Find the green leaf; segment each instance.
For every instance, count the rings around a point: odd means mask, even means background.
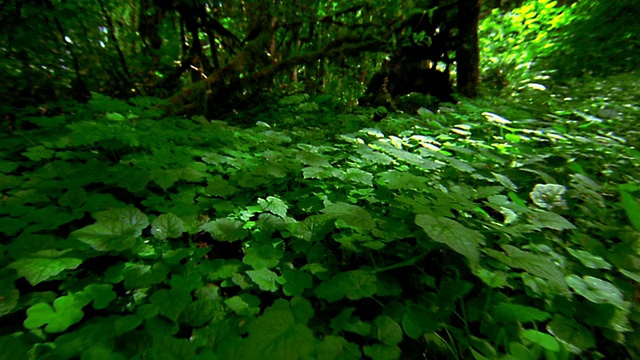
[[[512,182],[509,178],[501,174],[496,173],[492,171],[492,174],[498,181],[499,182],[508,189],[512,191],[518,190],[518,186]]]
[[[527,330],[521,330],[521,336],[526,339],[541,346],[546,349],[555,352],[561,351],[560,350],[561,345],[555,338],[550,335],[533,329]]]
[[[214,259],[216,260],[211,260],[204,263],[203,266],[206,270],[206,275],[208,280],[214,281],[228,279],[234,275],[242,271],[241,269],[245,267],[243,263],[237,260],[230,260]]]
[[[61,196],[58,202],[60,206],[68,207],[76,209],[82,206],[85,202],[87,198],[87,192],[82,188],[73,188],[68,190],[65,194]]]
[[[231,242],[243,239],[248,235],[247,231],[243,228],[244,224],[240,221],[226,218],[221,218],[204,224],[200,228],[201,230],[206,231],[211,234],[213,238],[219,241]]]
[[[15,269],[19,275],[26,278],[31,285],[36,285],[43,281],[45,281],[52,277],[57,275],[65,270],[77,268],[83,261],[80,259],[68,257],[62,257],[67,251],[44,250],[35,253],[33,257],[19,259],[9,265],[9,267]]]
[[[19,333],[9,335],[0,337],[0,349],[3,349],[0,352],[0,360],[34,359],[32,349],[23,339],[24,336]]]
[[[259,198],[257,203],[264,209],[262,210],[270,212],[273,214],[280,216],[282,218],[286,218],[288,206],[285,203],[285,202],[278,198],[273,196],[269,196],[265,199]]]
[[[328,215],[321,214],[317,215],[313,215],[309,216],[302,221],[298,223],[294,233],[294,235],[308,241],[316,241],[323,238],[327,234],[333,230],[335,221]]]
[[[327,159],[323,156],[319,155],[316,153],[300,150],[297,154],[295,158],[305,165],[313,166],[322,167],[330,167],[331,165]]]
[[[187,275],[178,275],[174,273],[171,277],[169,283],[172,289],[181,289],[186,292],[190,292],[202,286],[202,276],[197,273],[191,273]]]
[[[575,320],[561,315],[556,315],[553,319],[547,326],[549,332],[556,336],[558,338],[572,345],[581,350],[587,350],[596,346],[596,342],[593,333],[583,325]]]
[[[489,251],[490,249],[484,250],[491,256],[511,267],[522,269],[532,275],[548,280],[551,286],[559,293],[565,295],[571,294],[564,278],[564,273],[554,261],[548,257],[534,254],[530,252],[523,251],[510,245],[502,245],[503,249],[506,251],[506,255],[496,251]]]
[[[236,193],[237,189],[229,184],[229,181],[225,180],[220,175],[216,175],[208,181],[207,186],[204,190],[204,193],[208,195],[217,196],[225,198],[232,195]]]
[[[270,291],[272,292],[277,291],[278,287],[276,284],[277,274],[274,272],[266,268],[262,268],[257,270],[250,270],[246,271],[247,275],[251,278],[253,282],[257,284],[261,290]]]
[[[623,293],[619,289],[609,282],[590,276],[585,276],[581,278],[574,274],[573,274],[566,277],[567,284],[577,293],[594,303],[601,304],[611,304],[621,309],[627,309],[630,304],[624,301]]]
[[[349,168],[346,172],[345,176],[345,180],[363,184],[369,186],[373,186],[373,175],[365,171],[359,169]]]
[[[18,290],[10,288],[4,284],[0,284],[1,288],[0,289],[0,317],[10,313],[16,308],[20,294]]]
[[[376,327],[375,334],[376,338],[385,344],[390,345],[396,345],[402,341],[403,336],[401,326],[388,316],[382,315],[377,317],[374,321]]]
[[[243,259],[244,263],[251,266],[255,269],[266,268],[273,268],[279,263],[279,259],[283,257],[283,250],[281,246],[275,246],[271,244],[261,244],[257,243],[245,251],[245,255]]]
[[[192,301],[191,295],[181,289],[173,289],[169,290],[165,289],[161,289],[152,294],[150,300],[151,304],[156,305],[158,308],[160,313],[170,319],[176,321],[182,312]]]
[[[27,149],[27,151],[21,154],[33,161],[39,161],[43,159],[50,159],[53,155],[55,152],[52,150],[47,149],[43,146],[42,145],[38,145],[38,146],[31,147]]]
[[[356,308],[344,308],[337,316],[332,319],[330,325],[333,330],[333,334],[337,334],[343,331],[351,319],[352,315]]]
[[[566,208],[567,206],[565,200],[562,198],[566,191],[566,187],[558,184],[536,184],[534,188],[530,194],[530,196],[534,203],[539,206],[546,209],[551,209],[555,207]]]
[[[290,296],[301,296],[304,290],[312,287],[312,277],[307,273],[303,271],[296,269],[285,268],[282,273],[282,276],[277,280],[282,286],[285,295]]]
[[[636,230],[640,232],[640,204],[636,201],[632,195],[622,190],[620,194],[621,198],[621,204],[631,223]]]
[[[85,288],[81,294],[88,297],[88,301],[93,301],[93,307],[98,310],[106,308],[110,302],[116,299],[117,294],[112,290],[113,286],[108,284],[99,284],[95,283],[87,286]]]
[[[3,233],[9,236],[15,235],[27,226],[29,223],[21,219],[9,217],[8,216],[4,216],[0,218],[0,233]]]
[[[640,283],[640,273],[628,271],[629,270],[619,269],[620,273],[621,273],[631,279],[638,283]]]
[[[375,344],[371,346],[364,346],[363,350],[366,355],[370,357],[374,360],[392,360],[399,359],[401,355],[401,349],[397,346],[393,345]]]
[[[130,315],[121,316],[116,319],[114,324],[115,334],[117,335],[121,335],[130,331],[138,327],[143,321],[143,317],[136,314]]]
[[[317,296],[330,302],[334,302],[346,297],[351,300],[357,300],[363,298],[372,296],[376,291],[376,278],[374,274],[360,270],[342,272],[335,275],[330,281],[325,281],[316,288],[315,292]]]
[[[573,224],[560,215],[549,211],[537,211],[528,213],[531,222],[535,227],[540,228],[550,228],[556,230],[569,230],[577,228]]]
[[[501,302],[490,311],[494,320],[507,323],[514,322],[526,323],[529,322],[544,321],[550,318],[550,314],[532,307],[516,304],[507,303]]]
[[[604,269],[609,270],[613,267],[608,262],[601,257],[593,255],[589,252],[581,250],[575,250],[567,247],[567,251],[573,256],[579,260],[585,266],[592,269]]]
[[[364,209],[358,206],[352,205],[342,202],[336,202],[324,208],[321,212],[335,218],[341,219],[350,226],[370,230],[375,226],[372,216]]]
[[[440,320],[436,317],[434,313],[425,307],[420,305],[410,304],[407,307],[402,319],[402,326],[406,335],[413,339],[417,339],[427,333],[434,332],[440,328]]]
[[[282,299],[277,299],[271,307],[266,310],[262,316],[248,326],[248,336],[241,352],[240,358],[247,360],[293,360],[302,359],[311,352],[314,347],[316,341],[311,330],[305,324],[297,322],[291,309],[288,302]]]
[[[84,314],[81,309],[85,305],[77,301],[73,295],[58,297],[53,303],[53,307],[46,303],[39,303],[32,306],[27,310],[27,318],[24,322],[24,326],[28,329],[36,329],[46,324],[45,331],[52,333],[64,332],[68,327],[78,322],[82,319]]]
[[[387,165],[392,164],[394,160],[389,156],[383,153],[378,152],[373,150],[369,147],[365,145],[359,145],[357,150],[361,157],[368,162],[373,165],[378,164],[383,165]]]
[[[142,230],[149,225],[147,217],[136,208],[131,206],[121,209],[114,209],[98,213],[95,216],[98,222],[75,231],[71,235],[95,249],[99,251],[120,251],[131,248],[135,245],[136,239],[142,234]]]
[[[231,297],[225,300],[225,305],[227,306],[239,316],[254,316],[258,314],[261,310],[259,306],[260,304],[260,299],[254,295],[246,294],[242,294],[240,295]]]
[[[0,173],[5,173],[7,174],[12,172],[20,166],[20,162],[7,161],[3,159],[1,160],[0,161]]]
[[[400,160],[424,170],[431,170],[440,168],[445,165],[433,161],[427,160],[420,156],[416,154],[403,150],[397,148],[386,142],[382,140],[378,140],[375,145],[375,146],[380,148],[383,151],[399,160]]]
[[[510,357],[506,357],[506,360],[538,360],[540,356],[537,356],[530,350],[524,345],[522,343],[513,341],[509,345],[509,351]]]
[[[127,119],[121,114],[113,112],[110,112],[105,114],[105,118],[109,120],[116,121],[124,121]]]
[[[329,335],[324,337],[321,343],[316,348],[316,355],[313,359],[322,360],[357,360],[362,358],[362,354],[358,345],[348,342],[342,337],[331,335]]]
[[[377,182],[391,190],[406,189],[420,189],[424,188],[426,182],[425,178],[414,175],[408,172],[403,172],[394,170],[390,170],[378,174],[378,178]]]
[[[170,270],[166,263],[159,262],[152,266],[141,264],[127,264],[127,265],[123,272],[124,285],[127,290],[135,289],[146,288],[152,285],[164,282]]]
[[[467,228],[455,221],[444,217],[435,217],[424,214],[418,214],[415,219],[415,223],[423,229],[429,236],[434,241],[445,244],[453,250],[464,256],[468,259],[470,266],[472,270],[478,268],[480,257],[479,245],[484,245],[485,241],[484,236],[478,232]]]
[[[194,327],[198,327],[203,325],[212,320],[214,317],[219,318],[223,318],[226,314],[225,309],[220,301],[207,300],[197,300],[189,304],[180,315],[179,319],[181,323],[184,323]]]
[[[306,167],[302,170],[303,176],[306,179],[319,179],[330,178],[332,175],[331,170],[334,170],[331,168],[327,169],[327,168],[322,167],[308,166],[310,167]]]
[[[166,190],[172,186],[178,181],[180,180],[180,170],[174,169],[152,169],[149,173],[149,178],[153,181],[164,190]]]
[[[115,360],[126,360],[125,356],[121,354],[113,353],[111,348],[97,346],[93,346],[85,351],[83,351],[80,360],[100,360],[104,359]]]
[[[313,318],[315,312],[310,302],[302,297],[293,297],[290,302],[293,315],[297,323],[302,323],[306,324],[310,320]]]
[[[168,238],[176,238],[181,236],[184,231],[183,221],[178,217],[171,213],[163,214],[156,218],[151,224],[152,225],[151,232],[157,240],[164,240]]]
[[[150,353],[149,358],[156,360],[195,359],[195,347],[191,341],[187,339],[180,339],[168,336],[162,336],[153,342]]]

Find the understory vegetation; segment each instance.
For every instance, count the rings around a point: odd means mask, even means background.
[[[151,98],[128,103],[96,95],[88,105],[69,104],[56,118],[26,117],[18,126],[29,129],[2,136],[0,230],[10,242],[3,241],[0,313],[3,317],[2,359],[112,358],[327,359],[461,358],[563,359],[572,358],[625,358],[638,351],[639,232],[640,152],[630,144],[640,143],[637,130],[631,124],[640,112],[637,107],[622,105],[639,91],[627,77],[624,83],[589,81],[579,86],[581,101],[567,99],[565,95],[531,89],[526,104],[494,100],[465,101],[436,114],[423,108],[415,115],[393,114],[372,128],[366,110],[340,114],[324,109],[308,96],[283,98],[277,112],[255,116],[258,126],[242,129],[223,122],[163,116]],[[306,122],[334,124],[319,130],[293,127]],[[599,93],[626,84],[630,86],[603,98]],[[362,129],[342,134],[345,122]]]
[[[0,360],[33,359],[243,360],[458,359],[491,360],[640,359],[640,148],[640,74],[622,58],[610,73],[572,68],[581,78],[555,77],[580,50],[569,47],[579,43],[549,24],[586,27],[568,18],[576,8],[555,9],[556,2],[540,1],[506,12],[493,11],[481,26],[483,96],[450,104],[416,93],[389,100],[394,108],[369,108],[353,105],[365,87],[313,94],[297,88],[267,95],[269,101],[220,119],[173,115],[170,102],[149,96],[120,100],[93,92],[87,103],[65,100],[12,109],[0,133]],[[615,58],[618,49],[600,55]]]

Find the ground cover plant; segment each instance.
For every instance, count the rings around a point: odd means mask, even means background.
[[[603,81],[585,81],[573,100],[558,91],[530,89],[525,101],[471,100],[433,112],[423,108],[414,115],[393,113],[374,125],[367,110],[333,114],[309,96],[284,97],[279,107],[251,114],[257,125],[243,129],[218,120],[165,116],[151,97],[125,102],[94,94],[89,104],[63,104],[59,117],[26,116],[16,120],[16,130],[1,135],[0,274],[0,359],[498,359],[620,359],[637,357],[640,349],[638,300],[640,277],[640,155],[635,127],[640,108],[625,105],[638,89],[619,77]],[[335,121],[321,129],[291,126],[316,117],[318,122]],[[627,89],[602,98],[602,86],[630,84]],[[369,124],[345,132],[345,124]]]
[[[639,76],[634,55],[638,42],[633,1],[517,0],[390,1],[244,2],[172,1],[22,2],[10,0],[0,8],[0,66],[6,77],[0,100],[0,359],[215,359],[375,359],[640,359],[640,189]]]

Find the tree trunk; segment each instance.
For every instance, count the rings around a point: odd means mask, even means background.
[[[459,93],[464,96],[471,97],[476,97],[477,95],[480,76],[479,63],[479,54],[478,31],[479,19],[481,0],[460,0],[458,11],[458,28],[461,40],[461,45],[456,53],[457,67],[457,88]]]

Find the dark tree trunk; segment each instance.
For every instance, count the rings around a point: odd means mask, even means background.
[[[477,97],[479,81],[479,55],[478,32],[479,19],[481,0],[460,0],[458,4],[458,28],[460,37],[462,41],[460,47],[456,52],[457,68],[457,89],[460,94],[469,97]]]

